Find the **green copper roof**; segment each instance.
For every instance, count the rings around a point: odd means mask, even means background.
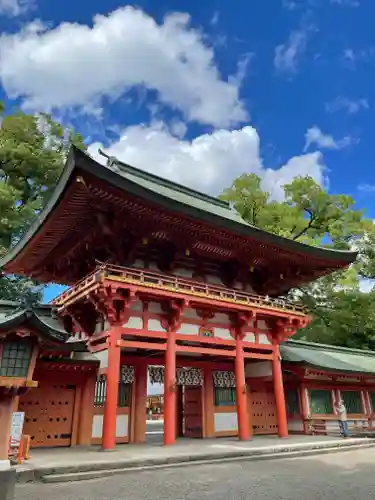
[[[125,164],[112,158],[105,167],[80,150],[73,147],[59,182],[46,207],[38,217],[24,237],[0,262],[0,267],[9,272],[17,272],[17,268],[7,267],[20,253],[41,228],[43,224],[63,197],[75,169],[78,176],[85,172],[124,191],[168,209],[177,213],[182,213],[198,220],[202,220],[216,227],[242,236],[246,238],[252,238],[265,244],[284,249],[292,253],[309,254],[322,261],[342,265],[348,265],[356,259],[357,253],[310,246],[259,229],[247,223],[225,201],[209,196]]]
[[[317,344],[300,341],[288,341],[280,346],[281,357],[283,361],[294,363],[307,365],[326,370],[352,373],[375,374],[375,352],[331,346],[322,344]]]
[[[43,305],[32,307],[25,306],[20,303],[0,300],[0,331],[7,332],[23,326],[32,328],[43,336],[47,342],[58,343],[64,343],[68,340],[69,335],[65,330],[61,322],[55,314],[53,307],[49,305]]]

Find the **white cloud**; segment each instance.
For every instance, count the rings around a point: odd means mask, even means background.
[[[353,99],[349,99],[341,96],[326,104],[326,110],[330,112],[334,112],[342,110],[346,110],[348,114],[356,114],[361,110],[365,110],[369,109],[369,101],[365,98]]]
[[[346,136],[341,139],[335,139],[332,135],[328,134],[324,134],[318,126],[313,126],[306,131],[305,138],[305,144],[304,151],[308,151],[309,147],[315,144],[318,148],[325,149],[339,150],[349,146],[354,142],[352,136]]]
[[[0,15],[12,17],[16,17],[25,13],[32,9],[35,5],[33,0],[0,0]]]
[[[249,125],[237,130],[217,130],[210,134],[204,134],[190,141],[173,136],[165,124],[159,122],[148,126],[143,125],[131,126],[122,131],[119,140],[106,149],[107,153],[116,157],[127,163],[183,184],[215,195],[221,192],[223,188],[228,187],[236,177],[244,173],[255,173],[261,177],[263,188],[271,193],[274,198],[279,199],[283,197],[282,186],[298,175],[304,176],[309,175],[322,185],[325,181],[324,174],[325,169],[321,153],[315,152],[291,158],[287,163],[276,170],[265,168],[260,157],[260,141],[256,130]],[[89,146],[89,153],[103,163],[103,157],[98,156],[97,150],[102,144],[96,143]]]
[[[375,285],[375,281],[374,279],[360,278],[359,281],[359,286],[360,290],[364,293],[368,293],[371,292]]]
[[[223,79],[215,65],[213,48],[209,46],[203,33],[190,27],[188,14],[175,14],[167,15],[161,24],[157,24],[154,19],[140,10],[128,5],[107,15],[98,15],[94,17],[92,26],[75,23],[63,23],[53,29],[27,27],[17,34],[5,34],[0,37],[0,80],[9,97],[22,98],[25,107],[33,109],[50,109],[56,107],[83,106],[100,101],[103,96],[118,97],[131,88],[141,86],[157,91],[159,100],[164,104],[181,110],[185,118],[220,127],[225,127],[240,123],[249,117],[239,97],[239,78]]]
[[[360,6],[360,1],[358,0],[331,0],[331,4],[334,4],[346,7],[354,7],[356,8]]]
[[[359,184],[357,187],[358,190],[361,191],[369,193],[371,193],[375,192],[375,185],[370,184],[366,183],[362,183],[364,184]]]
[[[279,45],[275,48],[274,65],[277,70],[283,73],[296,73],[298,63],[306,48],[308,39],[309,32],[311,31],[312,27],[303,28],[298,30],[292,31],[287,42]]]

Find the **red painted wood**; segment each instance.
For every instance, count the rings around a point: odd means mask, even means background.
[[[202,387],[195,387],[185,386],[183,389],[183,417],[184,421],[183,424],[184,436],[191,438],[203,438],[203,420],[202,397]]]

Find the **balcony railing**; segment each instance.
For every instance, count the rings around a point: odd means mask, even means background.
[[[276,309],[285,312],[289,311],[295,314],[304,315],[309,313],[303,305],[280,298],[272,298],[228,288],[223,286],[208,284],[177,276],[167,275],[142,269],[132,268],[128,268],[108,264],[98,266],[96,270],[54,299],[53,303],[59,307],[64,307],[72,303],[82,296],[97,288],[99,284],[105,281],[112,281],[121,282],[146,288],[150,288],[173,292],[179,294],[209,299],[217,301],[236,303],[236,304],[268,309]]]

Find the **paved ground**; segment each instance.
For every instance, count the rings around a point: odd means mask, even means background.
[[[159,421],[155,420],[157,421],[147,421],[146,428],[146,442],[149,443],[162,443],[163,441],[164,429],[164,425],[163,421]]]
[[[256,436],[252,441],[240,442],[237,438],[203,439],[205,440],[182,438],[173,446],[165,447],[161,445],[162,440],[148,442],[144,445],[119,445],[114,451],[102,453],[100,446],[44,449],[43,448],[31,450],[31,459],[16,468],[20,470],[38,469],[45,467],[70,467],[100,463],[105,464],[137,461],[142,462],[152,460],[164,461],[174,459],[178,457],[201,457],[206,454],[219,458],[232,454],[245,453],[249,455],[260,450],[279,451],[286,447],[294,450],[314,446],[334,446],[339,443],[347,445],[358,443],[363,444],[364,439],[347,439],[344,444],[343,439],[326,436],[315,436],[295,435],[285,439],[280,439],[276,436]],[[155,435],[159,440],[161,435]]]
[[[187,466],[182,468],[133,473],[98,480],[50,485],[41,484],[19,485],[16,489],[16,500],[123,500],[200,500],[204,499],[217,500],[240,500],[244,499],[269,500],[278,499],[303,500],[368,500],[374,497],[374,485],[375,455],[374,448],[313,457],[262,462],[244,462],[232,464],[196,466]]]

